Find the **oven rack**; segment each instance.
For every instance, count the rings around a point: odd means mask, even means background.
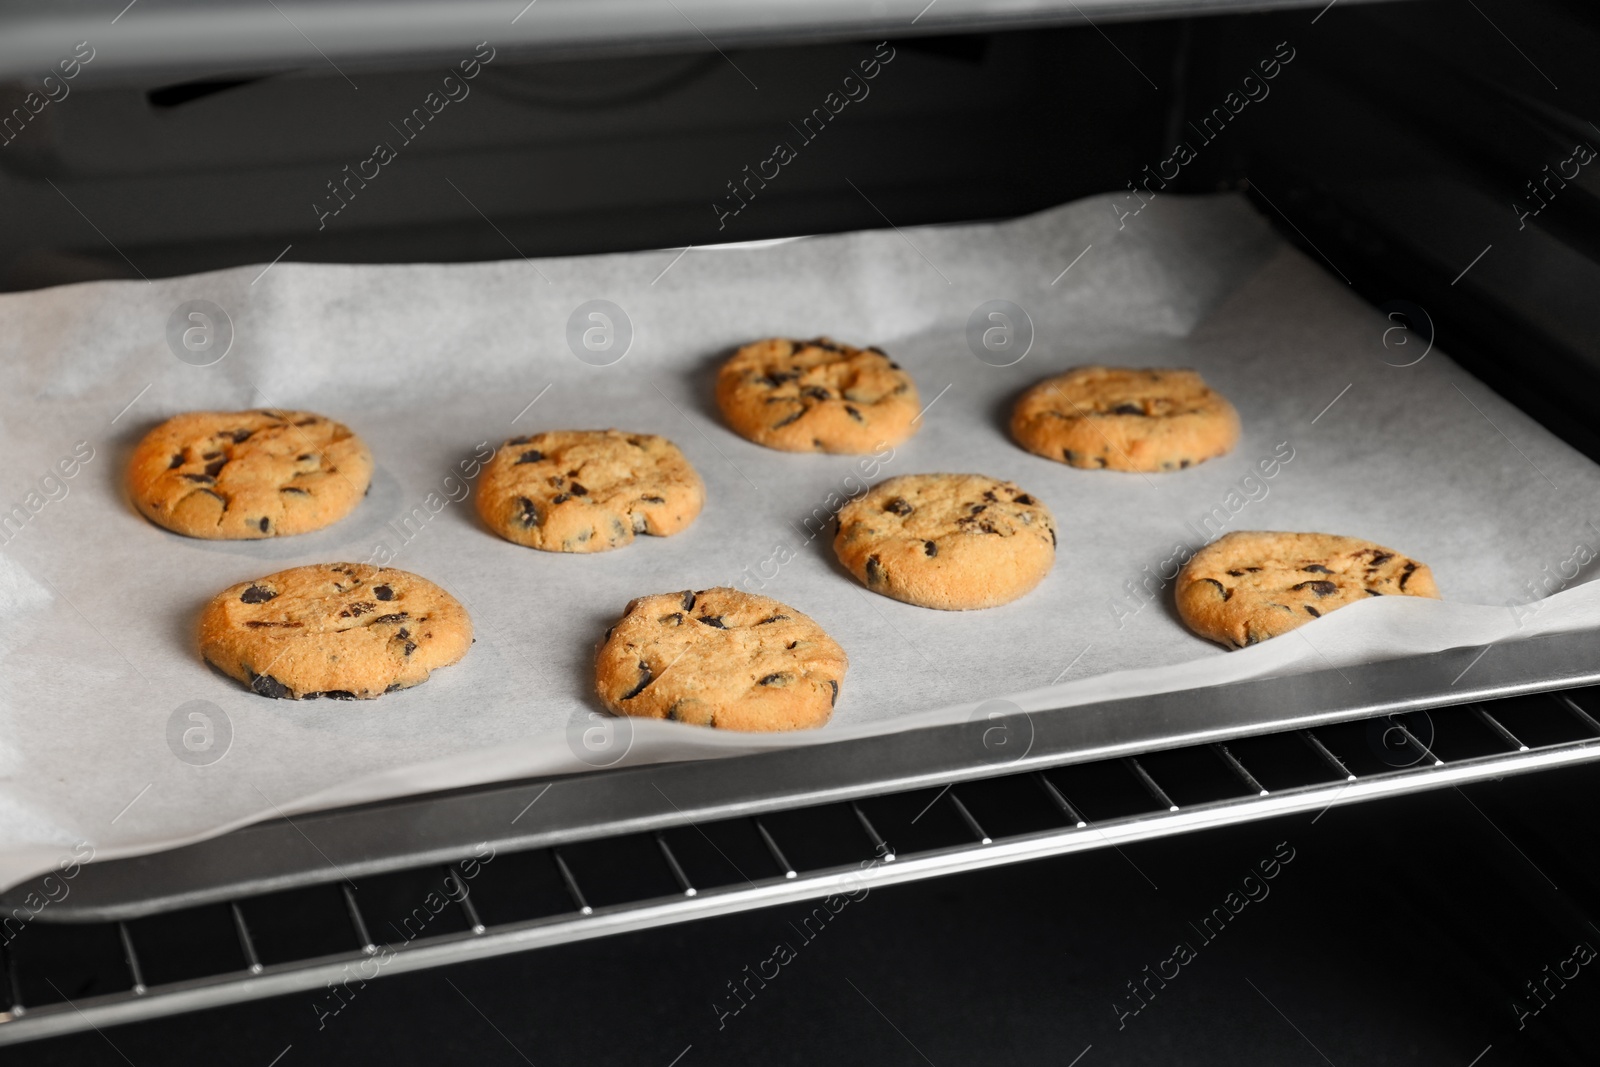
[[[315,991],[332,1013],[347,992],[376,977],[798,901],[853,896],[882,886],[1262,819],[1327,808],[1596,760],[1600,753],[1600,686],[1358,719],[1041,769],[998,768],[990,777],[519,851],[480,848],[472,858],[293,888],[119,920],[29,925],[8,943],[0,986],[0,1045],[300,991]]]

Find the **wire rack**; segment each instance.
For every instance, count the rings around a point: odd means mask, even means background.
[[[997,769],[989,777],[518,851],[485,847],[478,855],[448,864],[428,864],[108,922],[32,923],[7,933],[0,995],[0,1044],[305,990],[347,991],[385,975],[795,901],[853,894],[863,889],[1430,789],[1600,759],[1600,686],[1363,719],[1038,770]]]

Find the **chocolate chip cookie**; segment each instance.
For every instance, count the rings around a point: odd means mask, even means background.
[[[477,488],[477,510],[489,528],[514,543],[544,550],[583,553],[604,551],[631,543],[637,534],[668,536],[684,530],[700,512],[705,498],[704,483],[684,455],[671,441],[656,435],[608,431],[555,431],[508,439],[485,467]]]
[[[1358,538],[1314,533],[1239,531],[1222,536],[1196,553],[1177,575],[1175,597],[1181,619],[1195,633],[1237,649],[1292,630],[1347,604],[1377,596],[1404,595],[1438,599],[1439,595],[1430,567],[1384,547]]]
[[[596,689],[605,706],[615,714],[668,720],[742,731],[772,731],[818,727],[829,719],[848,665],[846,653],[809,617],[778,601],[726,587],[641,597],[629,603],[622,618],[607,633],[595,660]]]
[[[895,477],[881,483],[840,510],[834,548],[839,560],[872,591],[923,607],[957,610],[992,607],[1015,600],[1034,588],[1052,568],[1057,540],[1054,518],[1045,505],[1013,483],[981,475],[925,474]]]
[[[1195,371],[1183,369],[1136,370],[1087,365],[1035,384],[1017,400],[1010,425],[1014,439],[1030,452],[1079,468],[1143,472],[1176,471],[1229,452],[1239,440],[1239,416],[1230,402],[1210,388]]]
[[[135,449],[126,475],[130,497],[140,512],[158,525],[187,536],[209,539],[256,539],[310,532],[327,526],[350,514],[368,490],[374,463],[365,443],[344,425],[313,413],[265,409],[240,412],[194,412],[173,417],[149,432]]]
[[[433,669],[454,664],[464,656],[473,640],[471,621],[462,605],[439,587],[409,572],[360,564],[335,563],[298,567],[232,586],[216,596],[203,611],[199,623],[199,648],[205,661],[264,696],[288,699],[366,699],[422,683]]]
[[[753,442],[782,451],[863,454],[900,443],[912,435],[920,408],[917,390],[909,375],[878,348],[859,349],[821,337],[807,341],[767,339],[741,347],[721,368],[716,387],[717,402],[731,429]]]

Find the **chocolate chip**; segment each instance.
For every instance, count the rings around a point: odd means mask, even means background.
[[[346,690],[331,690],[318,693],[305,694],[304,699],[313,699],[319,697],[323,697],[336,700],[353,700],[358,699],[354,692]]]
[[[929,557],[935,557],[938,553],[937,544],[933,541],[929,540],[924,542],[925,555]]]
[[[1305,611],[1313,617],[1316,618],[1321,618],[1320,612],[1311,605],[1304,605]]]
[[[249,604],[257,604],[266,602],[278,595],[276,592],[256,584],[251,584],[240,596],[240,601]]]
[[[1290,591],[1303,591],[1308,590],[1320,598],[1338,592],[1337,587],[1334,582],[1323,580],[1303,582],[1290,587]]]
[[[282,683],[270,675],[251,673],[251,687],[257,694],[277,699],[292,698],[292,691]]]
[[[877,556],[873,555],[867,558],[865,566],[866,577],[869,585],[881,584],[884,579],[884,570]]]
[[[770,428],[775,429],[791,424],[796,421],[806,413],[806,409],[803,408],[798,410],[776,423]]]
[[[970,514],[974,515],[979,514],[987,510],[987,505],[978,504],[970,506],[969,509]]]
[[[682,613],[678,612],[673,612],[659,617],[658,622],[662,624],[681,625],[683,617]]]
[[[518,497],[517,501],[520,508],[517,518],[525,529],[540,526],[540,517],[533,501],[526,497]]]
[[[168,470],[175,469],[184,463],[184,459],[183,454],[179,453],[173,455]]]
[[[273,621],[249,620],[243,624],[248,628],[256,629],[265,628],[300,628],[304,626],[304,622],[288,621]]]
[[[1129,403],[1123,403],[1111,409],[1109,413],[1123,415],[1146,416],[1144,409],[1137,405]]]
[[[1235,569],[1229,569],[1226,573],[1234,577],[1241,576],[1245,573],[1243,570]]]
[[[1371,567],[1376,567],[1393,558],[1393,553],[1383,552],[1376,552],[1368,566]]]
[[[721,616],[699,616],[697,621],[714,628],[723,629],[727,629]]]
[[[629,700],[640,694],[654,679],[651,669],[646,661],[640,660],[637,665],[640,672],[640,679],[634,687],[618,699],[622,700]]]
[[[270,521],[268,517],[262,517],[259,521],[258,525],[261,532],[265,533],[269,532]]]
[[[214,478],[227,463],[228,459],[220,459],[208,463],[204,470],[205,474]]]
[[[195,474],[186,474],[182,476],[188,480],[195,483],[208,485],[215,484],[215,478],[209,475]]]
[[[278,490],[282,493],[286,493],[309,496],[311,495],[309,491],[305,489],[297,487],[282,487]]]
[[[850,405],[845,405],[845,410],[848,416],[859,423],[865,423],[866,420],[856,408]]]
[[[560,493],[552,498],[552,504],[559,505],[571,499],[570,493]]]
[[[371,602],[352,602],[340,612],[340,617],[355,618],[374,610],[376,605]]]
[[[896,497],[889,500],[884,506],[885,511],[902,516],[907,516],[913,513],[914,509],[907,501],[900,497]]]
[[[570,487],[571,495],[580,497],[588,495],[588,490],[578,482],[572,482]]]
[[[385,689],[385,693],[392,693],[405,688],[401,683],[395,682],[397,683],[392,683]]]
[[[308,453],[299,455],[295,458],[297,462],[307,462],[315,460],[317,458],[315,454]]]
[[[506,444],[513,446],[518,446],[527,444],[533,439],[529,436],[519,436],[508,440]]]
[[[764,625],[784,620],[788,620],[791,617],[783,614],[777,614],[760,620],[754,625]]]
[[[536,450],[530,450],[522,453],[516,461],[516,465],[541,462],[544,458],[543,452]]]
[[[372,624],[399,622],[409,618],[409,613],[405,612],[399,612],[376,617],[372,620]]]
[[[1014,502],[1026,506],[1033,506],[1036,502],[1029,494],[1023,493],[1014,498]]]
[[[773,388],[790,381],[796,380],[799,376],[798,372],[773,372],[756,379],[761,383]]]
[[[1413,573],[1417,568],[1417,564],[1413,562],[1408,562],[1404,567],[1399,580],[1399,588],[1404,590],[1407,582]]]
[[[829,679],[828,682],[832,691],[830,698],[830,707],[835,706],[839,689],[837,681]]]
[[[696,595],[691,591],[685,591],[682,595],[681,601],[684,612],[690,611],[694,607],[696,600]]]
[[[801,391],[802,395],[819,400],[827,400],[832,399],[832,394],[828,389],[818,386],[806,386]]]
[[[758,680],[757,684],[763,686],[773,686],[782,684],[788,679],[788,675],[781,673],[773,673],[763,677]]]
[[[405,627],[401,627],[397,632],[395,636],[396,638],[404,640],[410,637],[410,631]]]
[[[1216,586],[1224,601],[1231,598],[1232,592],[1215,579],[1209,578],[1203,578],[1198,581],[1208,582]]]
[[[403,647],[403,654],[408,657],[414,652],[417,646],[417,643],[407,640]]]
[[[377,600],[386,602],[391,600],[395,597],[392,588],[386,584],[373,587],[372,591]]]
[[[1069,464],[1075,464],[1077,460],[1077,455],[1072,449],[1064,449],[1063,454],[1065,461]]]
[[[1368,595],[1375,596],[1383,596],[1384,594],[1375,589],[1367,588],[1364,590]]]
[[[253,431],[247,430],[235,430],[230,432],[232,438],[235,443],[242,443],[247,440],[253,435]]]
[[[1187,459],[1181,459],[1179,465],[1180,469],[1186,469],[1192,465],[1191,460]]]
[[[1057,535],[1055,529],[1052,527],[1050,530],[1051,539],[1052,543],[1052,547],[1057,547]]]
[[[642,502],[658,504],[666,503],[663,497],[656,495],[645,495],[640,498]]]
[[[1303,571],[1311,573],[1328,574],[1332,573],[1329,569],[1321,565],[1313,564],[1302,568]]]
[[[294,423],[295,426],[302,427],[315,424],[321,420],[314,416],[299,420]]]

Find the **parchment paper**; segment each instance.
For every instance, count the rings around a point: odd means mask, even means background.
[[[169,847],[280,813],[509,777],[808,744],[961,719],[982,699],[1008,695],[1028,711],[1600,624],[1600,586],[1585,583],[1596,548],[1600,470],[1434,351],[1427,348],[1357,299],[1337,274],[1284,245],[1241,198],[1160,198],[1121,222],[1110,198],[1092,198],[1007,224],[875,231],[772,245],[462,265],[251,267],[153,283],[103,282],[0,297],[0,508],[21,505],[27,520],[0,535],[0,883],[12,884],[89,844],[99,858]],[[590,692],[592,645],[633,595],[737,583],[809,612],[848,650],[852,664],[831,725],[794,735],[734,735],[667,723],[637,723],[624,756]],[[191,632],[198,609],[221,587],[305,562],[386,559],[446,586],[473,614],[479,639],[465,660],[416,689],[369,702],[278,702],[253,695],[200,662]],[[371,444],[378,466],[370,497],[346,521],[311,535],[256,542],[202,542],[144,522],[125,501],[121,475],[132,445],[156,422],[182,410],[305,407],[347,422]],[[923,610],[865,592],[836,564],[817,520],[867,480],[943,469],[1013,478],[1052,507],[1061,527],[1057,566],[1035,593],[1006,607],[964,614]],[[542,553],[500,541],[477,522],[459,464],[516,432],[610,426],[664,434],[681,445],[708,483],[707,509],[686,533],[591,557]],[[1161,584],[1179,547],[1196,548],[1220,529],[1322,530],[1368,537],[1431,563],[1446,602],[1379,598],[1332,613],[1290,637],[1231,653],[1184,631]],[[883,347],[916,376],[927,409],[920,432],[865,476],[861,458],[777,453],[745,442],[720,425],[710,393],[715,366],[736,345],[758,337],[819,335]],[[1242,411],[1244,438],[1232,455],[1180,473],[1145,476],[1075,470],[1022,452],[1004,432],[1011,401],[1038,378],[1089,362],[1196,367]],[[174,308],[200,298],[227,310],[235,338],[222,361],[202,368],[176,359],[165,335]],[[996,298],[1023,306],[1032,322],[1032,348],[1011,367],[981,362],[966,341],[970,313]],[[568,315],[595,298],[621,306],[634,331],[626,356],[606,367],[579,361],[567,343]]]

